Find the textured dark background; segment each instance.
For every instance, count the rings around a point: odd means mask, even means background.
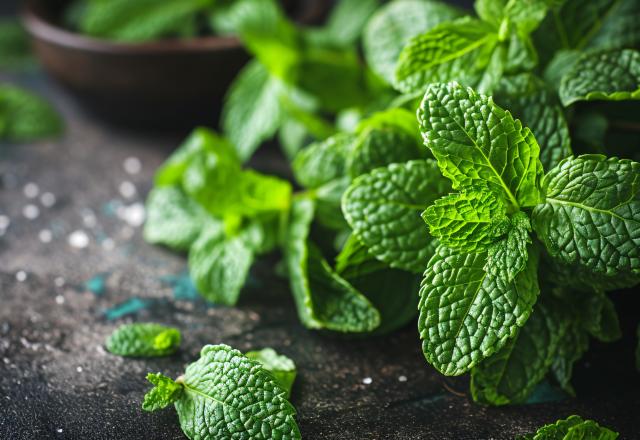
[[[50,98],[66,118],[67,130],[61,139],[24,145],[0,145],[0,215],[8,216],[11,223],[0,240],[0,439],[184,439],[173,409],[151,414],[141,412],[140,401],[148,386],[143,376],[157,370],[176,377],[206,343],[227,343],[241,350],[270,346],[294,359],[300,372],[292,394],[304,439],[507,439],[573,413],[589,417],[620,431],[624,440],[640,438],[640,377],[633,367],[634,331],[640,306],[636,292],[622,292],[614,295],[626,335],[622,341],[607,345],[594,343],[587,357],[577,365],[574,383],[579,397],[569,399],[547,384],[538,390],[530,404],[506,408],[486,408],[473,404],[467,395],[467,378],[444,378],[426,363],[421,353],[415,323],[390,336],[365,339],[351,339],[304,329],[298,322],[287,283],[274,275],[275,257],[260,263],[253,272],[238,308],[210,307],[195,297],[185,274],[186,258],[144,243],[132,215],[150,190],[153,172],[185,133],[135,132],[105,124],[86,114],[38,70],[18,75],[0,74],[0,81],[7,80],[34,89]],[[117,325],[132,321],[158,321],[179,327],[185,336],[182,349],[175,357],[147,360],[122,359],[104,352],[103,341]],[[260,169],[280,173],[284,168],[275,150],[265,149],[253,161]],[[80,230],[90,239],[85,249],[69,245],[69,235]],[[127,174],[122,163],[133,156],[143,164],[140,173]],[[53,207],[44,206],[39,198],[47,191],[56,196]],[[25,195],[25,186],[35,182],[40,192],[34,199]],[[29,204],[39,209],[38,217],[28,220],[23,213]],[[123,185],[137,189],[129,198],[119,191]]]

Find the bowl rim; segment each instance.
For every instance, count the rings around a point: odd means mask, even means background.
[[[207,36],[184,39],[167,39],[145,42],[118,42],[110,40],[97,38],[70,31],[53,23],[41,16],[35,6],[37,2],[32,1],[25,2],[20,14],[22,22],[25,28],[32,37],[55,45],[73,49],[112,54],[146,54],[176,52],[210,52],[216,50],[235,50],[243,48],[238,37],[228,36]]]

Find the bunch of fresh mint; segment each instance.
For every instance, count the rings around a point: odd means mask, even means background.
[[[331,40],[337,29],[311,32],[255,9],[235,16],[234,27],[257,58],[241,73],[229,93],[222,124],[227,140],[200,128],[161,168],[148,202],[147,240],[188,251],[191,274],[202,294],[211,301],[234,304],[255,256],[280,248],[302,324],[310,328],[349,332],[389,332],[413,320],[419,308],[419,329],[426,359],[445,375],[471,374],[471,393],[476,401],[494,405],[523,402],[543,378],[550,377],[571,394],[572,365],[584,354],[592,337],[606,342],[621,336],[615,308],[605,292],[640,283],[640,170],[638,142],[640,83],[640,33],[634,24],[640,16],[640,0],[599,0],[587,3],[576,0],[477,0],[477,17],[434,0],[395,0],[377,9],[362,30],[364,64],[355,50],[359,32],[354,31],[347,46]],[[289,153],[298,191],[285,181],[242,168],[240,163],[277,130]],[[355,99],[348,87],[353,61],[370,81],[358,80],[367,90]],[[316,107],[300,105],[299,96],[315,98]],[[350,53],[349,57],[330,56],[326,53]]]

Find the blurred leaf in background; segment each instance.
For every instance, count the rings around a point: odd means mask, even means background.
[[[34,65],[34,60],[31,55],[31,51],[28,36],[18,21],[14,19],[0,19],[0,69],[5,70],[20,70],[28,68]]]
[[[54,108],[42,98],[21,88],[6,84],[0,84],[0,140],[21,141],[28,141],[57,135],[61,133],[63,126],[62,120]]]

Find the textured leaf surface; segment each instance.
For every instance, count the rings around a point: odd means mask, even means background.
[[[403,48],[397,63],[394,86],[403,93],[422,92],[431,82],[457,81],[467,86],[476,86],[484,69],[489,63],[492,52],[497,43],[497,36],[492,26],[476,19],[465,17],[452,22],[442,23],[424,34],[415,37]]]
[[[381,318],[380,326],[374,330],[374,334],[385,334],[398,329],[406,325],[416,317],[419,297],[418,292],[420,284],[420,276],[402,270],[380,267],[376,270],[372,270],[367,273],[351,271],[351,276],[344,276],[352,285],[365,295],[380,312]]]
[[[322,328],[343,332],[370,332],[380,325],[380,316],[378,311],[366,298],[345,280],[334,272],[315,247],[308,242],[309,231],[314,212],[313,201],[306,199],[298,199],[293,203],[285,251],[290,281],[299,316],[303,324],[310,328]]]
[[[155,386],[150,391],[145,394],[142,407],[145,411],[154,411],[162,409],[177,401],[181,396],[184,388],[170,378],[159,373],[148,373],[146,379]]]
[[[346,241],[342,249],[336,258],[335,267],[337,273],[347,279],[359,277],[386,267],[386,264],[376,258],[360,240],[355,235],[351,234]]]
[[[434,1],[416,0],[392,1],[379,9],[369,21],[364,33],[363,40],[365,55],[368,65],[379,75],[389,83],[393,83],[397,60],[403,48],[411,38],[426,32],[442,22],[454,19],[462,15],[460,11],[445,4]]]
[[[220,439],[241,438],[261,440],[275,439],[288,440],[301,438],[295,419],[296,411],[286,399],[286,392],[278,383],[273,376],[262,368],[259,362],[249,359],[236,350],[224,345],[207,345],[202,349],[199,360],[189,365],[184,375],[176,381],[185,387],[182,396],[175,404],[183,431],[190,439]]]
[[[501,106],[508,109],[515,117],[520,119],[522,123],[531,129],[540,147],[540,160],[545,170],[549,170],[556,166],[560,161],[572,154],[568,124],[558,100],[542,81],[530,74],[522,74],[515,76],[503,78],[493,96],[496,102]]]
[[[545,176],[543,185],[546,193],[546,202],[533,210],[534,229],[551,255],[569,265],[576,263],[592,271],[610,276],[620,273],[640,272],[640,164],[629,160],[593,155],[585,155],[567,159]]]
[[[235,305],[254,259],[255,251],[262,239],[262,234],[259,227],[253,226],[232,236],[227,235],[222,224],[210,222],[202,232],[189,251],[189,268],[191,277],[200,294],[213,303],[228,305]]]
[[[289,396],[297,374],[296,366],[292,360],[286,356],[278,354],[273,348],[265,348],[258,351],[252,351],[245,353],[245,356],[250,359],[260,362],[263,368],[273,374],[281,388],[283,388],[286,392],[287,397]]]
[[[136,357],[142,357],[165,356],[174,353],[180,345],[181,337],[179,330],[158,324],[150,323],[134,323],[122,325],[112,333],[106,342],[106,347],[110,352],[121,356]]]
[[[419,214],[448,190],[448,182],[439,175],[436,163],[432,160],[412,161],[405,164],[392,164],[385,168],[380,168],[360,177],[354,181],[343,197],[342,204],[343,212],[354,233],[377,258],[393,267],[421,273],[436,247],[436,240],[432,239]]]
[[[540,149],[531,131],[494,103],[490,97],[478,94],[469,88],[465,88],[455,83],[430,85],[418,111],[418,117],[425,143],[432,151],[444,176],[451,179],[455,189],[485,184],[504,196],[512,208],[534,206],[540,202],[539,181],[543,174],[542,166],[538,158]]]
[[[637,24],[640,22],[640,2],[637,0],[621,0],[614,2],[613,7],[605,16],[597,33],[589,43],[589,48],[615,49],[637,47],[640,42],[640,29]]]
[[[510,220],[509,230],[505,238],[490,245],[487,251],[487,260],[484,270],[489,274],[496,277],[500,277],[507,282],[511,282],[521,271],[525,269],[528,256],[528,246],[531,242],[529,235],[531,231],[531,226],[528,216],[522,212],[517,212]]]
[[[346,171],[346,164],[348,152],[355,139],[354,135],[345,133],[340,133],[328,138],[324,141],[313,143],[298,153],[292,164],[293,171],[296,179],[300,184],[306,188],[316,188],[330,181],[345,175]]]
[[[239,156],[242,160],[247,160],[262,142],[272,137],[281,123],[281,107],[279,101],[279,96],[282,87],[277,79],[272,78],[264,67],[257,60],[248,64],[238,75],[230,87],[226,97],[223,111],[222,122],[223,129],[226,135],[236,148]]]
[[[493,242],[507,231],[509,227],[509,221],[504,204],[494,193],[487,189],[480,188],[462,193],[451,194],[439,199],[424,211],[423,218],[429,226],[430,233],[438,239],[440,243],[450,248],[467,252],[477,252],[486,251]]]
[[[419,316],[418,324],[424,355],[433,366],[446,375],[461,375],[483,360],[500,350],[528,319],[539,292],[537,276],[537,258],[529,257],[527,267],[512,283],[505,283],[501,278],[488,275],[483,268],[486,263],[486,253],[468,254],[457,254],[441,245],[429,263],[420,291]]]
[[[536,386],[545,376],[552,365],[557,348],[566,329],[566,323],[559,322],[553,308],[553,303],[547,304],[541,299],[536,305],[530,318],[514,338],[510,340],[500,351],[473,368],[471,375],[471,391],[473,399],[477,402],[492,405],[518,404],[524,402]]]
[[[5,139],[11,141],[29,141],[57,135],[62,131],[62,121],[53,107],[40,97],[20,88],[9,85],[0,85],[0,139]]]
[[[354,178],[366,173],[376,168],[382,167],[394,163],[403,163],[410,160],[423,158],[425,156],[423,147],[418,144],[414,136],[396,128],[386,127],[388,128],[372,128],[364,131],[359,135],[357,140],[353,145],[349,155],[347,164],[349,175]]]
[[[185,195],[183,191],[177,186],[161,186],[153,189],[148,196],[146,206],[146,219],[144,231],[144,237],[147,242],[164,245],[177,250],[187,250],[197,238],[207,219],[207,214],[199,205]]]
[[[589,420],[585,420],[575,414],[566,419],[560,420],[553,424],[543,426],[534,434],[528,437],[533,440],[614,440],[618,438],[618,434],[604,427],[599,426],[596,422]]]
[[[608,100],[618,101],[623,100],[640,99],[640,52],[634,50],[626,49],[625,50],[593,53],[584,55],[574,64],[572,68],[563,78],[558,92],[565,107],[577,101]]]

